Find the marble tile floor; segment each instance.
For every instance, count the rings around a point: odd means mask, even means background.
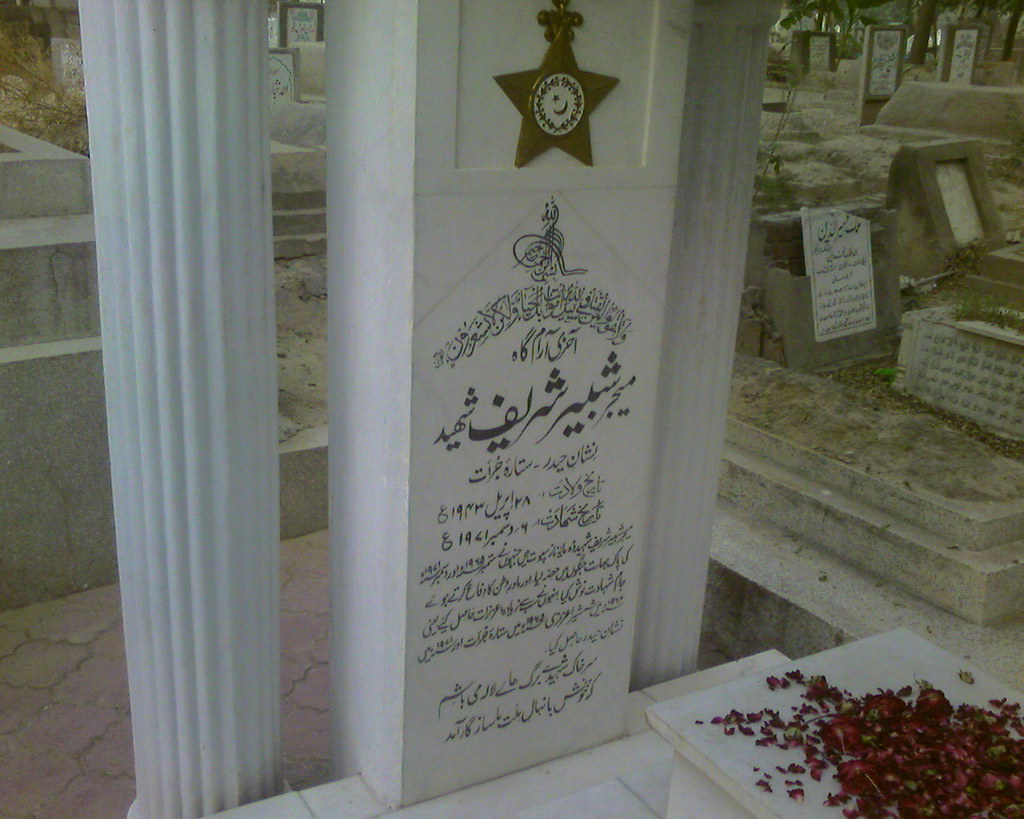
[[[121,819],[134,797],[130,716],[118,587],[113,585],[6,612],[0,612],[0,819]],[[327,638],[329,604],[326,533],[322,532],[287,541],[282,546],[282,735],[285,775],[295,792],[329,781],[328,645]],[[730,659],[710,646],[701,653],[702,668],[726,662]]]

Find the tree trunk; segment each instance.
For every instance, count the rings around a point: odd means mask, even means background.
[[[928,40],[937,15],[937,0],[922,0],[916,16],[914,27],[914,41],[907,61],[911,64],[920,65],[924,63],[927,52]]]
[[[1024,0],[1016,0],[1009,17],[1003,47],[1001,58],[1004,62],[1012,59],[1016,33],[1024,8]]]

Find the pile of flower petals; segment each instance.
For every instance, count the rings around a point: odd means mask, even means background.
[[[767,677],[770,690],[799,686],[805,689],[788,720],[770,708],[748,714],[737,710],[710,720],[730,736],[737,733],[752,738],[757,745],[801,750],[803,759],[769,773],[756,768],[758,788],[771,792],[781,788],[797,802],[805,801],[804,776],[819,781],[829,772],[840,786],[823,804],[840,808],[845,819],[892,817],[899,819],[996,819],[1024,819],[1024,724],[1019,703],[991,699],[989,709],[966,704],[953,708],[943,692],[921,681],[915,698],[911,686],[856,697],[831,685],[821,676],[806,677],[799,671],[789,671],[782,677]]]

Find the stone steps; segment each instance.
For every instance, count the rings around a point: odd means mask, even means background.
[[[980,551],[967,550],[934,533],[864,501],[852,493],[824,483],[822,478],[811,480],[766,459],[744,451],[732,443],[725,446],[719,496],[763,520],[771,522],[838,556],[845,562],[912,593],[971,622],[982,624],[1003,621],[1024,613],[1024,541],[1019,540],[990,547]]]
[[[808,541],[730,503],[719,500],[714,530],[703,621],[705,630],[723,650],[736,657],[773,647],[795,658],[903,625],[957,656],[965,656],[982,669],[1013,686],[1024,687],[1024,617],[993,625],[972,624],[869,572],[856,567]]]
[[[96,264],[92,215],[85,214],[0,220],[0,348],[95,336],[99,334],[99,319]]]
[[[0,125],[0,144],[10,150],[0,152],[0,219],[20,219],[90,213],[92,209],[89,164],[88,158],[65,150]]]
[[[823,483],[899,519],[926,530],[963,549],[980,550],[1024,538],[1024,500],[1012,502],[981,501],[973,502],[944,497],[923,487],[912,487],[894,475],[876,475],[826,454],[806,448],[731,416],[727,422],[726,440],[739,450],[764,459],[807,480]]]
[[[305,148],[272,141],[271,150],[273,193],[272,197],[274,246],[275,258],[295,258],[307,255],[322,255],[326,253],[326,181],[325,156],[323,148]]]

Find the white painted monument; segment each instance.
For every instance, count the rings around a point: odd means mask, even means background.
[[[364,14],[331,16],[327,41],[345,58],[331,63],[329,132],[345,134],[328,186],[358,199],[331,223],[331,331],[342,352],[332,373],[332,520],[336,671],[332,696],[340,776],[358,771],[389,802],[409,804],[615,738],[623,731],[648,496],[662,320],[672,234],[691,5],[683,0],[594,0],[584,3],[425,0],[403,11],[355,2]],[[366,41],[378,44],[372,60],[350,58]]]
[[[838,210],[802,208],[801,212],[806,273],[811,282],[815,340],[821,342],[873,329],[876,325],[876,312],[871,244],[871,221]]]

